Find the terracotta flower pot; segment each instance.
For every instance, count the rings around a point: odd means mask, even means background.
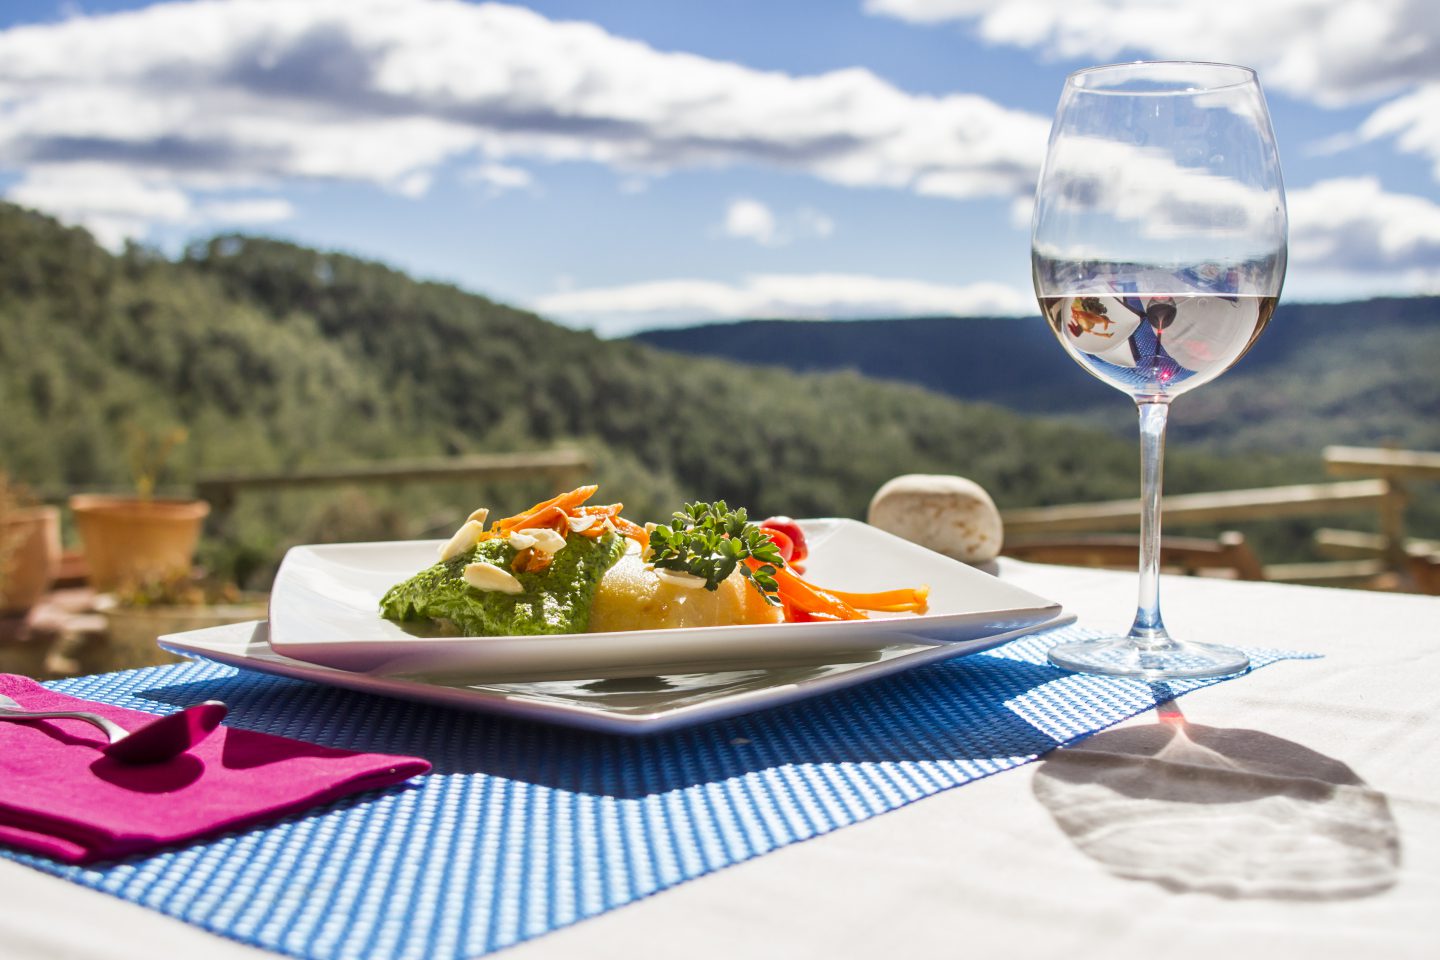
[[[0,560],[0,613],[22,613],[32,607],[45,593],[57,573],[61,555],[59,510],[51,505],[18,509],[0,520],[0,542],[11,544],[10,552]]]
[[[203,521],[211,509],[205,501],[150,499],[96,495],[76,495],[69,500],[83,545],[92,587],[101,591],[182,577],[190,572]]]

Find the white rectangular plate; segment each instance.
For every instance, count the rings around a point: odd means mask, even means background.
[[[349,670],[396,676],[498,680],[618,677],[725,669],[774,661],[860,655],[895,642],[964,642],[1020,629],[1052,619],[1061,612],[1059,605],[959,562],[852,519],[802,520],[810,549],[805,578],[831,589],[859,592],[928,585],[930,608],[926,614],[876,614],[864,621],[773,624],[560,635],[483,637],[422,637],[379,615],[378,603],[386,589],[436,562],[438,541],[299,546],[288,551],[271,590],[269,643],[284,657]]]
[[[352,672],[286,658],[272,651],[266,622],[234,624],[161,637],[159,645],[175,653],[212,660],[243,668],[365,692],[477,711],[507,715],[611,733],[632,734],[649,733],[776,706],[923,664],[984,651],[1027,633],[1072,622],[1074,617],[1063,617],[997,635],[960,642],[883,644],[847,659],[767,665],[727,671],[664,674],[616,679],[599,678],[519,682],[437,683]]]

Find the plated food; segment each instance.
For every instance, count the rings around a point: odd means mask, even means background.
[[[441,636],[517,636],[868,619],[869,612],[925,613],[929,587],[918,586],[868,593],[833,591],[805,580],[799,572],[808,550],[801,526],[784,517],[751,523],[744,509],[733,510],[722,502],[688,504],[663,524],[638,524],[622,517],[622,504],[589,505],[598,488],[588,484],[535,505],[524,512],[489,523],[488,510],[475,510],[439,550],[438,562],[390,588],[380,600],[381,615],[394,622],[422,626]]]
[[[272,586],[267,643],[280,656],[373,676],[443,679],[459,682],[648,677],[794,663],[837,662],[874,657],[877,651],[896,644],[961,645],[1051,620],[1060,612],[1059,605],[998,578],[856,520],[812,518],[796,521],[809,551],[803,562],[805,581],[848,594],[886,590],[898,584],[930,584],[926,612],[865,610],[865,618],[836,622],[819,615],[795,621],[598,632],[594,606],[586,633],[460,636],[428,619],[397,621],[382,616],[381,600],[400,584],[435,566],[443,540],[298,545],[288,550]]]

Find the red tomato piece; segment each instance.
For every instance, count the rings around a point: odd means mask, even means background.
[[[789,517],[783,516],[775,516],[760,522],[758,526],[768,531],[776,531],[785,535],[793,545],[793,555],[786,557],[787,562],[803,562],[808,556],[808,546],[803,532],[798,523]]]
[[[794,543],[786,533],[780,530],[761,526],[761,530],[778,548],[781,555],[787,564],[791,563],[794,553]]]

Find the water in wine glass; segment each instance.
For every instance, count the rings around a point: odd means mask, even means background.
[[[1084,281],[1061,282],[1060,274],[1081,272],[1073,262],[1054,263],[1037,260],[1036,269],[1047,274],[1042,289],[1070,289],[1066,294],[1038,297],[1043,312],[1058,340],[1078,363],[1095,377],[1138,399],[1168,400],[1216,378],[1243,356],[1268,324],[1278,300],[1276,296],[1237,292],[1239,268],[1210,264],[1176,270],[1127,265],[1086,265]]]

